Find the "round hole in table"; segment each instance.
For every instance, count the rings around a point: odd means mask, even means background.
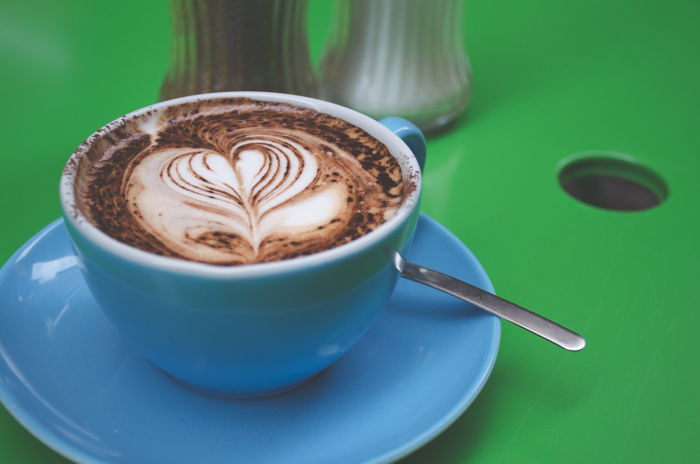
[[[654,208],[664,202],[668,196],[668,188],[661,176],[629,155],[610,152],[585,152],[570,156],[560,166],[558,177],[559,183],[563,190],[579,201],[600,208],[617,211],[636,211]]]

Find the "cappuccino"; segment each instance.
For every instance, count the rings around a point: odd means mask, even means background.
[[[287,103],[262,101],[245,98],[211,99],[155,110],[115,122],[93,140],[75,176],[76,206],[94,226],[119,241],[155,254],[217,265],[237,265],[281,260],[311,254],[344,244],[372,231],[393,215],[411,189],[403,180],[399,164],[384,145],[361,129],[339,118]]]

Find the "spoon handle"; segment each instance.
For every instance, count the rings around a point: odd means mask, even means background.
[[[403,265],[397,267],[403,277],[434,288],[473,304],[501,318],[509,321],[563,348],[572,351],[578,351],[584,348],[585,344],[584,338],[572,331],[558,324],[535,313],[463,281],[431,269],[401,260]]]

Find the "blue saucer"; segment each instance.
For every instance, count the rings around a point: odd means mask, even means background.
[[[359,344],[344,358],[303,387],[283,395],[259,400],[225,400],[204,396],[187,389],[147,363],[126,344],[97,307],[83,281],[62,221],[57,219],[15,253],[0,271],[0,400],[20,423],[47,445],[67,457],[79,462],[150,463],[234,462],[267,463],[376,463],[394,461],[429,441],[459,417],[481,390],[495,361],[500,337],[500,321],[451,297],[409,281],[401,280],[388,306]],[[421,216],[410,260],[457,276],[492,291],[488,277],[472,253],[436,221]]]

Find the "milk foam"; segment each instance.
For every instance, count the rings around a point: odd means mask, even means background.
[[[245,97],[197,102],[147,113],[116,126],[93,144],[84,159],[91,162],[76,179],[78,207],[88,220],[105,233],[129,245],[161,255],[219,265],[233,265],[281,260],[318,252],[341,245],[370,232],[395,213],[403,200],[406,190],[398,163],[383,144],[353,125],[329,115],[283,103],[256,101]]]
[[[344,210],[347,195],[346,186],[336,183],[310,189],[312,182],[320,175],[316,157],[300,144],[283,135],[269,134],[264,136],[243,137],[235,143],[227,153],[188,148],[166,149],[151,153],[132,170],[126,195],[132,212],[146,229],[180,254],[187,256],[194,255],[207,261],[229,261],[232,253],[239,255],[241,251],[214,247],[196,240],[202,231],[214,231],[238,237],[246,242],[250,256],[244,257],[253,261],[260,251],[261,242],[272,234],[292,234],[301,230],[312,230],[330,221]]]

